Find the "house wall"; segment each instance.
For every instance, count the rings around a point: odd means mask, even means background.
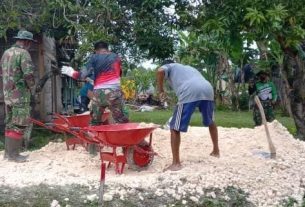
[[[57,76],[50,76],[50,77],[45,84],[40,94],[40,108],[39,108],[41,119],[47,121],[51,118],[48,114],[51,112],[58,112],[62,111],[61,92],[62,85],[61,78],[58,74]],[[54,38],[47,37],[46,35],[42,35],[42,40],[43,44],[41,44],[41,49],[43,54],[42,59],[43,63],[41,63],[43,68],[39,71],[40,73],[40,77],[48,73],[52,73],[54,70],[58,70],[58,66],[56,56],[56,46]]]

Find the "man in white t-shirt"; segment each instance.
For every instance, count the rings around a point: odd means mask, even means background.
[[[178,102],[170,122],[171,140],[171,144],[173,160],[172,163],[166,170],[171,170],[175,171],[181,169],[181,165],[179,152],[180,142],[180,132],[186,132],[192,115],[196,108],[198,107],[202,115],[203,124],[209,127],[209,130],[213,145],[213,149],[210,155],[212,156],[219,157],[218,136],[218,132],[217,127],[213,119],[214,117],[214,95],[213,88],[210,83],[206,80],[198,70],[190,66],[177,63],[167,59],[157,71],[157,81],[159,93],[162,100],[166,96],[164,90],[164,80],[167,80],[170,86],[174,91],[178,99]]]

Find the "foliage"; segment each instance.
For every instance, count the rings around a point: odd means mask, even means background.
[[[151,0],[143,1],[131,1],[121,0],[117,1],[95,0],[26,0],[22,1],[16,0],[2,0],[0,3],[1,14],[0,15],[0,37],[6,37],[6,31],[24,28],[34,32],[44,32],[54,37],[62,43],[69,43],[76,44],[81,41],[76,57],[81,58],[93,49],[91,44],[99,40],[104,40],[110,42],[113,47],[112,49],[131,62],[137,62],[144,57],[156,59],[163,59],[172,55],[174,51],[175,36],[173,32],[174,24],[177,20],[173,12],[166,11],[174,1],[170,0],[160,1]],[[180,1],[175,2],[178,7],[184,3]]]
[[[135,98],[136,92],[136,85],[134,80],[131,80],[126,78],[122,78],[121,81],[121,87],[124,94],[124,98],[127,100],[133,100]]]
[[[135,69],[127,71],[126,76],[122,77],[121,81],[122,89],[126,99],[129,100],[134,100],[136,99],[138,94],[141,93],[146,93],[149,91],[154,93],[153,89],[156,84],[156,77],[155,71],[142,68],[135,68]]]
[[[284,202],[283,200],[281,206],[286,207],[292,207],[296,205],[298,203],[297,200],[291,197],[287,198],[289,199],[285,199]]]
[[[58,141],[62,141],[64,140],[64,136],[61,134],[57,134],[53,133],[50,131],[43,128],[33,127],[32,133],[31,135],[31,139],[29,143],[29,150],[34,150],[39,149],[47,144],[52,140]]]
[[[142,92],[146,92],[151,86],[155,86],[156,84],[156,78],[155,71],[151,70],[147,70],[143,68],[138,68],[131,71],[130,72],[129,77],[133,79],[135,83],[136,88],[136,92],[138,93]]]
[[[247,91],[243,90],[240,96],[239,103],[239,109],[242,110],[248,110],[249,108],[249,93],[248,95]]]
[[[214,85],[216,84],[216,73],[217,60],[218,56],[216,51],[210,48],[216,48],[217,43],[210,38],[196,33],[191,32],[188,34],[181,32],[179,33],[180,41],[180,46],[177,52],[177,57],[181,63],[187,64],[192,66],[196,68],[203,74],[206,79]]]
[[[257,70],[262,69],[270,69],[271,64],[283,64],[280,71],[280,76],[285,84],[282,92],[286,97],[289,90],[293,90],[294,95],[286,98],[290,100],[292,108],[300,108],[296,105],[304,105],[305,98],[305,82],[304,78],[305,68],[304,48],[305,30],[305,9],[302,5],[302,1],[286,1],[282,0],[270,1],[246,0],[217,0],[203,2],[193,9],[192,14],[184,18],[182,22],[186,21],[190,24],[189,31],[196,34],[195,41],[203,37],[208,39],[208,42],[216,42],[213,47],[208,47],[207,51],[198,49],[207,47],[208,44],[202,43],[195,46],[195,56],[189,55],[198,62],[204,62],[210,58],[205,51],[216,55],[216,68],[211,71],[215,74],[217,80],[221,70],[231,68],[226,66],[225,62],[229,60],[234,64],[242,67],[244,63],[255,63]],[[299,119],[304,114],[304,110],[292,110],[300,134],[305,138],[305,131],[304,118]],[[246,48],[255,42],[258,48],[259,56],[254,53],[249,55]],[[238,98],[237,90],[231,81],[230,88],[232,96]],[[186,46],[182,44],[183,49]],[[286,88],[290,89],[284,90]]]

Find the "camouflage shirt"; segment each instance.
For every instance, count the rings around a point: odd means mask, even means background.
[[[1,59],[2,74],[3,80],[3,86],[4,102],[9,105],[21,103],[25,103],[30,102],[31,94],[31,88],[35,85],[33,71],[33,66],[32,62],[31,57],[28,51],[17,45],[13,45],[12,47],[5,51]]]

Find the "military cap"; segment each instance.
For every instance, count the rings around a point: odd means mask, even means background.
[[[258,76],[263,75],[270,76],[269,73],[269,72],[262,70],[261,70],[255,75]]]
[[[18,36],[13,37],[16,39],[26,40],[30,40],[34,42],[38,42],[33,39],[33,34],[31,32],[24,30],[20,30],[17,35]]]

